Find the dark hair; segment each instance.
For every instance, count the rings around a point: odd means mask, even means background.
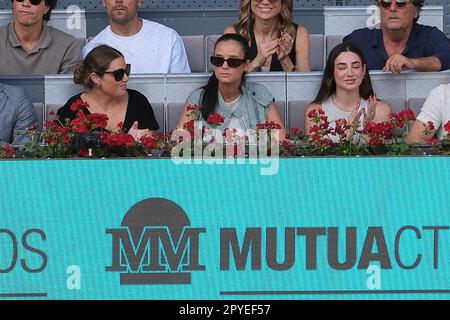
[[[106,71],[109,67],[112,61],[123,56],[121,52],[113,48],[106,45],[101,45],[92,50],[88,54],[84,60],[77,68],[74,73],[74,81],[76,84],[80,84],[90,89],[94,86],[94,84],[89,76],[93,72],[102,73]]]
[[[50,19],[51,14],[52,10],[56,8],[57,4],[57,0],[45,0],[45,3],[49,8],[48,12],[43,16],[43,19],[47,21],[51,20]],[[14,1],[15,0],[11,0],[12,4]]]
[[[425,0],[411,0],[411,3],[420,10],[419,11],[417,18],[416,17],[413,21],[414,25],[419,20],[420,16],[421,8],[423,7]],[[376,0],[377,6],[378,4],[378,0]]]
[[[214,113],[216,105],[218,101],[218,88],[219,82],[214,72],[213,72],[207,84],[203,87],[203,95],[201,101],[201,107],[202,117],[206,120],[208,116]],[[214,49],[214,53],[217,46],[220,42],[229,41],[235,41],[241,46],[244,53],[244,58],[248,60],[249,45],[247,41],[243,36],[236,34],[232,33],[228,33],[223,35],[219,37],[215,44]],[[245,82],[245,71],[242,76],[242,80],[241,85]]]
[[[371,82],[366,61],[363,53],[359,50],[357,46],[350,42],[343,42],[332,49],[328,57],[328,58],[323,75],[321,86],[317,95],[313,103],[320,104],[331,96],[336,90],[336,84],[334,76],[334,64],[336,59],[341,53],[346,52],[352,52],[356,54],[360,57],[362,64],[366,66],[365,74],[363,79],[359,87],[359,93],[362,98],[366,100],[372,95],[374,95],[374,91]]]

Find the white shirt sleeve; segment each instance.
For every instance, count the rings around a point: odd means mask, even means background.
[[[169,73],[191,73],[190,67],[188,61],[186,51],[182,40],[180,36],[175,33],[174,36],[174,41],[172,46],[171,55],[171,59],[169,69]]]
[[[426,100],[417,118],[420,122],[426,123],[429,121],[433,122],[435,128],[439,128],[442,123],[442,111],[445,104],[445,97],[444,86],[440,85],[432,90],[430,94]]]
[[[85,59],[89,52],[93,50],[96,46],[98,46],[96,41],[95,39],[91,39],[82,49],[82,58]]]

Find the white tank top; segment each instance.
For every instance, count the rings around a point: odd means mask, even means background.
[[[344,119],[348,120],[351,114],[351,111],[345,111],[339,108],[335,103],[333,99],[334,95],[328,98],[327,100],[322,103],[322,108],[328,118],[331,127],[335,128],[335,121],[340,119]],[[367,111],[368,104],[367,100],[361,99],[361,107]],[[362,115],[360,119],[360,125],[359,129],[362,129],[364,121],[364,115]],[[339,136],[330,136],[333,142],[339,142]]]

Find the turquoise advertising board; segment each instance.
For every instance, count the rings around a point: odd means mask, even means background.
[[[450,299],[450,157],[397,157],[392,158],[280,158],[275,174],[262,175],[262,164],[189,164],[175,164],[169,159],[0,161],[0,298],[90,299],[335,299]]]

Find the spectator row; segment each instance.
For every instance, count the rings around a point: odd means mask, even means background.
[[[379,14],[378,9],[374,4],[367,6],[326,6],[318,8],[294,8],[293,14],[295,22],[307,27],[310,33],[330,35],[345,35],[356,29],[363,28],[367,26],[376,26],[379,22]],[[174,29],[181,35],[207,34],[220,33],[229,25],[235,23],[239,13],[237,9],[197,9],[183,10],[165,9],[152,10],[143,8],[139,10],[141,17],[163,24]],[[52,16],[49,25],[53,26],[78,38],[91,38],[100,32],[108,24],[106,12],[102,9],[74,11],[69,6],[67,10],[56,9],[52,11]],[[431,5],[427,3],[422,12],[418,23],[435,26],[443,31],[446,24],[444,19],[448,19],[444,14],[444,8],[440,5]],[[9,23],[13,17],[11,10],[3,9],[0,13],[0,25]]]
[[[207,81],[209,73],[190,75],[139,75],[131,77],[129,87],[137,90],[144,94],[152,104],[156,118],[161,127],[161,131],[168,132],[174,129],[177,123],[186,99],[192,91],[204,85]],[[273,95],[282,120],[288,129],[296,127],[303,130],[304,120],[304,109],[314,98],[319,88],[323,73],[318,72],[306,73],[281,73],[253,73],[248,75],[247,81],[255,81],[265,86]],[[425,99],[433,88],[441,84],[450,82],[450,72],[428,73],[406,73],[399,75],[393,75],[377,71],[373,71],[371,75],[373,85],[377,96],[390,104],[393,112],[398,112],[406,107],[410,107],[417,115]],[[73,84],[72,77],[64,75],[48,75],[44,79],[34,78],[29,78],[27,83],[21,82],[19,77],[1,78],[0,82],[17,85],[18,83],[29,92],[44,91],[44,99],[33,99],[41,127],[46,120],[51,118],[50,113],[57,110],[73,95],[81,91],[81,87]],[[38,81],[43,81],[40,85]]]
[[[212,71],[212,66],[208,58],[213,54],[215,41],[221,36],[219,35],[210,35],[206,36],[200,35],[191,35],[189,36],[181,36],[185,48],[191,71],[197,73],[208,72]],[[344,35],[333,35],[325,36],[321,34],[310,34],[310,62],[312,71],[322,71],[326,63],[327,56],[334,46],[342,42]],[[78,39],[83,47],[90,39],[78,38]]]

